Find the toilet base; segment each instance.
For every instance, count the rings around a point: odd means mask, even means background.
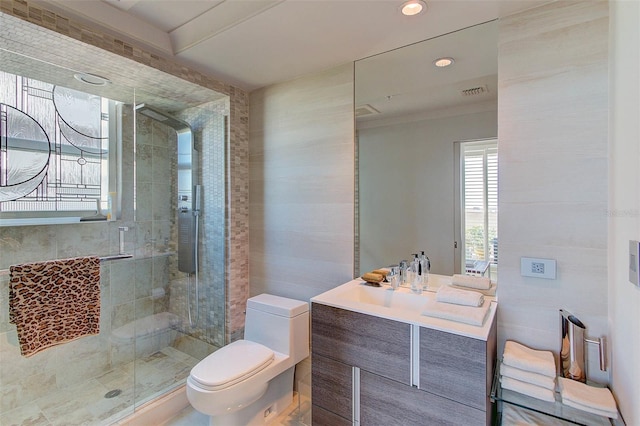
[[[265,425],[277,418],[293,401],[293,389],[294,373],[295,367],[291,367],[271,380],[266,391],[258,400],[246,407],[238,411],[228,414],[216,416],[211,416],[209,422],[210,426],[233,426],[237,425],[258,426]]]

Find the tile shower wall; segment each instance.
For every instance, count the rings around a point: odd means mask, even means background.
[[[244,324],[244,310],[249,291],[248,273],[249,237],[248,166],[249,162],[248,145],[248,94],[242,90],[187,68],[169,59],[160,57],[111,35],[49,10],[41,4],[22,0],[0,0],[0,11],[12,20],[10,24],[0,26],[0,36],[10,49],[31,57],[44,59],[70,69],[82,69],[87,72],[120,74],[130,81],[129,87],[138,87],[150,93],[160,87],[171,87],[177,78],[191,82],[229,96],[229,127],[228,172],[226,186],[228,190],[227,219],[229,228],[227,257],[226,338],[234,340],[242,336]],[[198,90],[183,95],[187,100],[199,95]],[[140,63],[153,68],[154,74],[146,69],[141,72]],[[20,40],[14,40],[19,33]]]
[[[225,211],[225,176],[227,129],[228,101],[222,100],[181,111],[175,115],[190,124],[194,137],[194,142],[199,158],[197,168],[202,190],[202,202],[199,235],[199,269],[198,284],[195,283],[195,277],[191,277],[192,282],[191,295],[195,298],[195,291],[193,287],[197,284],[199,296],[197,303],[199,307],[197,311],[192,306],[192,319],[194,323],[188,330],[189,335],[217,347],[225,345],[225,259],[226,224]],[[189,278],[179,273],[172,273],[171,282],[171,313],[188,312],[188,298],[185,293],[189,290]],[[172,257],[171,271],[177,271],[177,257]],[[177,228],[174,226],[171,241],[177,241]],[[201,358],[212,351],[208,352],[191,355]]]

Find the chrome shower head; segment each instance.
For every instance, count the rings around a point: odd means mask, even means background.
[[[151,107],[143,103],[135,106],[136,111],[154,120],[162,123],[166,125],[171,127],[177,131],[184,130],[190,130],[190,125],[184,121],[178,119],[165,112]]]

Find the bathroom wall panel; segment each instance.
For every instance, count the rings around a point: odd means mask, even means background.
[[[353,108],[353,71],[351,63],[319,73],[254,91],[250,96],[250,217],[250,269],[251,295],[266,292],[305,300],[352,278],[353,270],[354,224],[354,135]]]
[[[506,339],[515,339],[539,349],[558,350],[558,308],[566,308],[586,324],[590,334],[595,336],[607,334],[607,264],[608,148],[608,1],[562,1],[549,3],[500,20],[499,41],[499,107],[498,111],[500,196],[499,203],[500,284],[498,292],[501,308],[499,316],[499,354]],[[524,256],[557,259],[557,280],[529,278],[520,276],[520,259]],[[607,374],[599,372],[594,358],[589,370],[597,380],[607,381]]]
[[[610,78],[611,86],[610,107],[612,112],[610,116],[610,145],[611,149],[609,223],[609,311],[612,378],[611,385],[627,425],[640,425],[640,360],[640,289],[628,281],[628,249],[629,239],[640,239],[640,130],[638,118],[640,116],[640,20],[640,2],[610,2],[611,18],[612,46],[610,60]]]

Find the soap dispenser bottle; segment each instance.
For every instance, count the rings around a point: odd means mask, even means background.
[[[399,264],[399,285],[401,286],[410,282],[409,280],[408,273],[408,265],[407,260],[401,260]]]
[[[420,260],[419,258],[420,265],[420,269],[422,286],[423,290],[427,290],[428,286],[430,267],[430,262],[429,258],[425,255],[425,251],[421,251]]]
[[[422,286],[420,270],[420,262],[418,254],[413,254],[414,258],[410,266],[410,271],[411,271],[410,275],[411,279],[410,281],[411,285],[411,291],[417,294],[422,293]]]

